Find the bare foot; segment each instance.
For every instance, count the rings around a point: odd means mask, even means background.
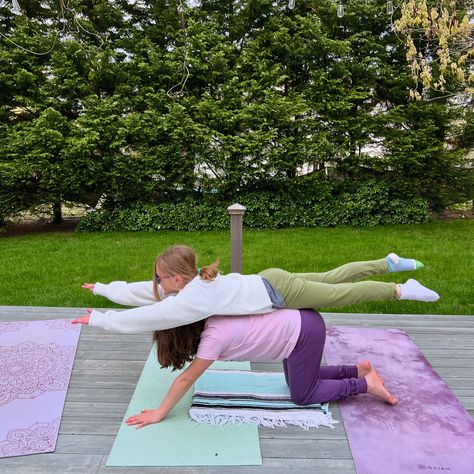
[[[394,406],[398,401],[384,386],[381,382],[378,376],[375,371],[372,371],[365,376],[368,387],[368,393],[377,397]]]
[[[365,360],[363,361],[362,361],[357,364],[358,374],[358,378],[363,377],[364,377],[370,373],[370,372],[374,372],[379,379],[382,384],[384,384],[384,381],[380,376],[375,370],[369,360]]]
[[[370,373],[373,369],[373,367],[369,360],[365,360],[363,361],[362,361],[357,364],[358,374],[358,378],[363,377],[364,377]]]

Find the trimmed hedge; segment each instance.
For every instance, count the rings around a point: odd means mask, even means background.
[[[427,201],[417,197],[406,199],[392,196],[387,185],[374,182],[359,184],[353,192],[346,191],[334,196],[334,190],[318,188],[318,192],[293,193],[290,189],[282,193],[267,191],[242,194],[228,200],[223,200],[216,196],[211,195],[199,200],[188,198],[181,202],[155,204],[137,203],[130,207],[119,209],[103,209],[91,212],[82,219],[77,230],[82,231],[152,231],[165,230],[188,231],[228,229],[229,225],[227,207],[237,201],[247,208],[243,225],[248,228],[321,227],[346,226],[371,226],[387,224],[403,224],[422,223],[431,220]]]

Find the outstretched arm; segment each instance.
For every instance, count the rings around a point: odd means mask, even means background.
[[[141,333],[158,330],[163,330],[188,324],[205,319],[215,312],[213,303],[206,293],[202,294],[200,287],[191,289],[185,292],[181,292],[174,297],[170,297],[154,304],[125,310],[107,310],[105,314],[93,309],[87,322],[81,319],[75,322],[100,327],[108,331],[119,333]]]
[[[162,421],[186,393],[189,389],[204,372],[214,361],[195,358],[187,369],[175,379],[162,402],[157,409],[148,409],[142,410],[139,414],[131,416],[125,421],[129,426],[134,425],[138,425],[135,429],[139,429],[147,425]]]
[[[90,283],[83,283],[82,288],[90,291],[95,295],[103,296],[116,303],[128,306],[144,306],[156,303],[153,291],[153,281],[147,281],[128,283],[124,281],[115,281],[108,284],[103,284],[99,282],[94,284]]]

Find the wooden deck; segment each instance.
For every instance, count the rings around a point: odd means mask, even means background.
[[[151,337],[147,335],[117,335],[83,326],[55,453],[12,458],[0,459],[0,473],[18,473],[123,473],[127,472],[185,474],[224,473],[286,474],[290,472],[349,474],[355,471],[343,423],[338,424],[334,430],[324,428],[305,431],[297,428],[263,429],[259,430],[263,465],[250,467],[107,468],[105,463],[143,367],[151,346]],[[474,414],[474,316],[406,315],[377,315],[324,313],[326,324],[375,327],[397,327],[406,331],[469,412]],[[0,307],[0,321],[72,318],[84,314],[83,310],[75,308]],[[254,370],[281,370],[281,364],[259,364],[251,364]],[[334,418],[341,420],[338,405],[334,402],[331,406]]]

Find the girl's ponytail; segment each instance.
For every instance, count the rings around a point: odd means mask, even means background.
[[[219,266],[220,261],[218,260],[213,263],[207,266],[202,267],[198,269],[198,273],[201,279],[207,281],[211,281],[215,279],[219,273],[218,264]]]

